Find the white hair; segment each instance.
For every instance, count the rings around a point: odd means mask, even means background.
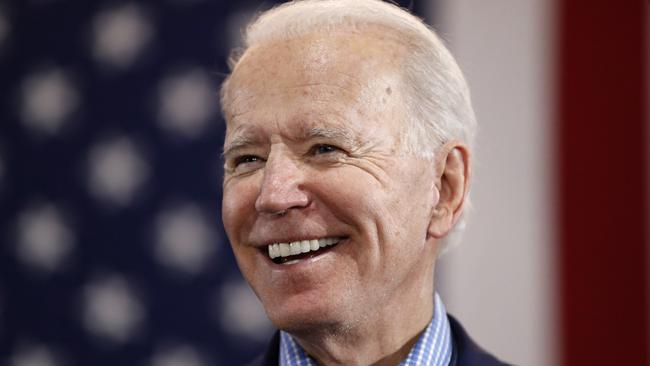
[[[351,33],[360,33],[372,26],[386,27],[398,35],[397,39],[405,45],[407,50],[403,56],[401,68],[407,113],[407,125],[402,130],[400,145],[404,152],[427,158],[433,158],[439,148],[448,141],[459,140],[472,149],[476,131],[476,120],[471,104],[469,89],[462,72],[451,54],[434,31],[418,18],[396,5],[378,0],[295,0],[283,4],[261,14],[249,25],[244,34],[243,47],[231,57],[230,63],[232,70],[248,47],[269,42],[290,39],[317,32],[347,31]],[[226,110],[225,97],[229,80],[225,80],[222,92],[222,107]],[[452,233],[452,237],[466,225],[462,217]]]

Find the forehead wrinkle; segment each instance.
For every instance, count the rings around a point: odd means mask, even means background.
[[[356,86],[352,89],[350,85],[340,85],[336,83],[320,82],[309,82],[296,85],[291,85],[269,89],[260,94],[256,93],[247,92],[246,88],[240,88],[232,99],[228,100],[225,108],[228,112],[228,119],[233,121],[239,117],[254,110],[254,106],[250,102],[263,98],[269,98],[279,96],[292,99],[297,102],[302,96],[293,96],[292,98],[285,92],[291,90],[304,89],[312,94],[313,102],[330,102],[333,95],[323,95],[328,93],[324,93],[316,89],[318,87],[326,87],[338,90],[346,94],[358,93],[357,87],[361,85],[360,81],[355,81]],[[314,95],[314,91],[318,94],[324,94],[318,97]]]
[[[299,89],[303,88],[310,89],[316,87],[322,87],[320,86],[331,87],[348,92],[350,92],[348,85],[341,85],[334,83],[326,82],[322,82],[308,82],[295,85],[286,86],[283,90],[288,90]],[[276,93],[281,93],[282,91],[281,89]]]
[[[228,99],[224,99],[224,110],[229,111],[229,118],[233,119],[241,115],[241,114],[245,114],[248,110],[239,106],[242,105],[247,106],[250,99],[254,98],[254,95],[246,95],[239,90],[235,94]]]

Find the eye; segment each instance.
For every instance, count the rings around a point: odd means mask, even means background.
[[[234,167],[240,166],[242,164],[254,163],[260,161],[261,159],[260,157],[253,155],[243,155],[235,158],[233,162]]]
[[[322,144],[318,144],[320,145],[317,145],[312,148],[312,152],[314,155],[325,154],[333,152],[340,150],[336,147],[331,145]]]

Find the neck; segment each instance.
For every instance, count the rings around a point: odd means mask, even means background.
[[[322,327],[316,330],[312,330],[292,334],[303,349],[321,365],[398,365],[408,354],[433,317],[433,274],[431,274],[429,283],[424,283],[419,286],[407,286],[414,289],[411,294],[403,294],[408,297],[393,298],[386,303],[381,303],[381,309],[367,309],[365,317],[355,324],[341,327]],[[413,301],[404,301],[405,298]]]

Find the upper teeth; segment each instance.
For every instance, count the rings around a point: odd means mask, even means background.
[[[341,238],[322,238],[324,239],[319,239],[296,241],[288,243],[276,243],[268,245],[268,252],[271,259],[279,257],[286,257],[312,251],[316,251],[321,248],[335,244],[339,242]]]

